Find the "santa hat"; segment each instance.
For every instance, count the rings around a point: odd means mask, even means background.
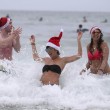
[[[90,33],[91,35],[93,32],[94,31],[97,29],[99,29],[101,32],[101,29],[99,27],[95,26],[91,28]]]
[[[5,17],[1,17],[3,18],[0,18],[0,30],[4,29],[5,28],[9,25],[10,21],[10,18]]]
[[[52,47],[60,52],[60,42],[63,32],[63,31],[62,29],[58,37],[55,36],[50,38],[47,44],[45,45],[48,46]]]

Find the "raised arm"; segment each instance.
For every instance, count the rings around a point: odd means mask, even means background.
[[[79,32],[78,35],[77,39],[78,45],[78,52],[77,57],[80,57],[78,58],[82,57],[82,47],[81,42],[82,32]]]
[[[45,58],[43,58],[39,57],[39,56],[37,52],[35,41],[35,37],[36,36],[32,35],[31,34],[30,41],[32,48],[33,59],[36,61],[44,62],[45,60]]]
[[[12,34],[15,34],[16,37],[13,41],[13,47],[16,52],[19,52],[21,47],[20,40],[20,35],[22,31],[22,29],[20,28],[16,28],[18,29],[14,30]]]
[[[82,57],[82,49],[81,40],[83,32],[82,34],[82,32],[78,32],[77,42],[78,44],[78,53],[75,55],[68,57],[64,57],[64,59],[65,63],[69,63],[74,61],[77,60]]]

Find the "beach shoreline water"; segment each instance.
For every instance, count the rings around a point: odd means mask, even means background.
[[[97,13],[91,12],[93,13],[83,12],[61,12],[25,11],[0,11],[0,16],[4,16],[9,14],[12,19],[15,27],[21,26],[23,30],[21,37],[21,52],[17,54],[14,53],[12,62],[4,61],[0,61],[0,65],[1,64],[9,70],[11,74],[5,74],[0,71],[0,110],[34,110],[38,109],[47,110],[56,110],[54,109],[61,110],[110,110],[109,102],[110,104],[110,76],[108,75],[101,76],[97,76],[93,74],[88,74],[88,72],[81,76],[79,74],[80,70],[85,67],[87,57],[86,46],[90,40],[90,36],[89,32],[84,33],[82,39],[83,51],[83,55],[81,59],[76,62],[71,63],[73,64],[68,64],[64,70],[61,75],[60,82],[60,87],[55,85],[56,86],[42,86],[40,79],[42,73],[42,69],[43,65],[38,62],[33,61],[32,57],[31,46],[29,40],[30,34],[35,34],[36,40],[37,49],[39,53],[42,57],[47,55],[45,51],[45,45],[48,39],[53,36],[58,34],[61,28],[65,29],[64,30],[64,34],[61,41],[61,56],[71,55],[77,52],[77,44],[76,40],[77,36],[76,30],[77,30],[79,24],[83,24],[83,26],[89,29],[94,25],[96,25],[102,28],[104,34],[104,38],[110,48],[110,21],[106,23],[101,22],[105,17],[109,20],[110,18],[110,13]],[[83,16],[87,16],[88,22],[84,23],[82,21]],[[42,21],[38,21],[40,17],[44,17]],[[110,54],[109,56],[109,65],[110,63]]]

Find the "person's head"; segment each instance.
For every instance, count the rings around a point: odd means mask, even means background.
[[[79,28],[82,28],[82,24],[79,24]]]
[[[91,41],[90,45],[92,45],[89,47],[92,47],[93,43],[93,41],[97,42],[98,47],[96,47],[100,50],[101,50],[100,46],[101,44],[104,40],[103,41],[103,36],[102,32],[100,28],[96,26],[92,27],[90,31],[91,37]]]
[[[10,20],[10,18],[5,17],[1,17],[0,20],[0,31],[2,31],[2,30],[6,32],[6,33],[10,33],[12,29],[13,25],[12,27],[12,20]]]
[[[52,59],[58,58],[57,57],[60,55],[59,51],[52,47],[48,46],[47,45],[45,50]]]
[[[62,32],[61,31],[58,37],[55,37],[57,36],[51,37],[46,45],[46,51],[52,59],[53,59],[60,55],[60,41],[62,36]]]
[[[91,37],[93,40],[100,41],[98,40],[102,39],[103,35],[101,29],[99,27],[95,26],[96,27],[92,27],[90,31]]]

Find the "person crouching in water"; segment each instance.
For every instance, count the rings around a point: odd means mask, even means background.
[[[49,39],[48,43],[46,45],[46,49],[45,49],[48,54],[51,57],[40,58],[40,57],[37,52],[35,42],[35,37],[33,34],[30,39],[30,40],[32,48],[33,55],[33,59],[37,61],[40,61],[44,63],[45,64],[42,70],[42,74],[43,72],[41,79],[40,79],[44,86],[45,85],[55,85],[53,84],[59,85],[59,78],[66,64],[74,61],[77,60],[82,57],[82,50],[81,41],[80,41],[82,36],[82,32],[79,32],[78,35],[77,39],[78,47],[78,53],[75,55],[64,57],[60,57],[60,41],[62,37],[63,31],[61,31],[58,37],[55,36]],[[41,60],[42,58],[42,61]]]
[[[110,68],[108,64],[109,50],[109,48],[107,44],[103,39],[103,35],[101,29],[99,27],[95,26],[96,27],[92,27],[90,31],[91,37],[91,42],[87,45],[88,61],[86,65],[86,68],[85,70],[84,68],[80,73],[81,74],[86,71],[86,69],[88,69],[90,68],[90,72],[96,74],[100,74],[100,75],[108,73],[110,73]]]

